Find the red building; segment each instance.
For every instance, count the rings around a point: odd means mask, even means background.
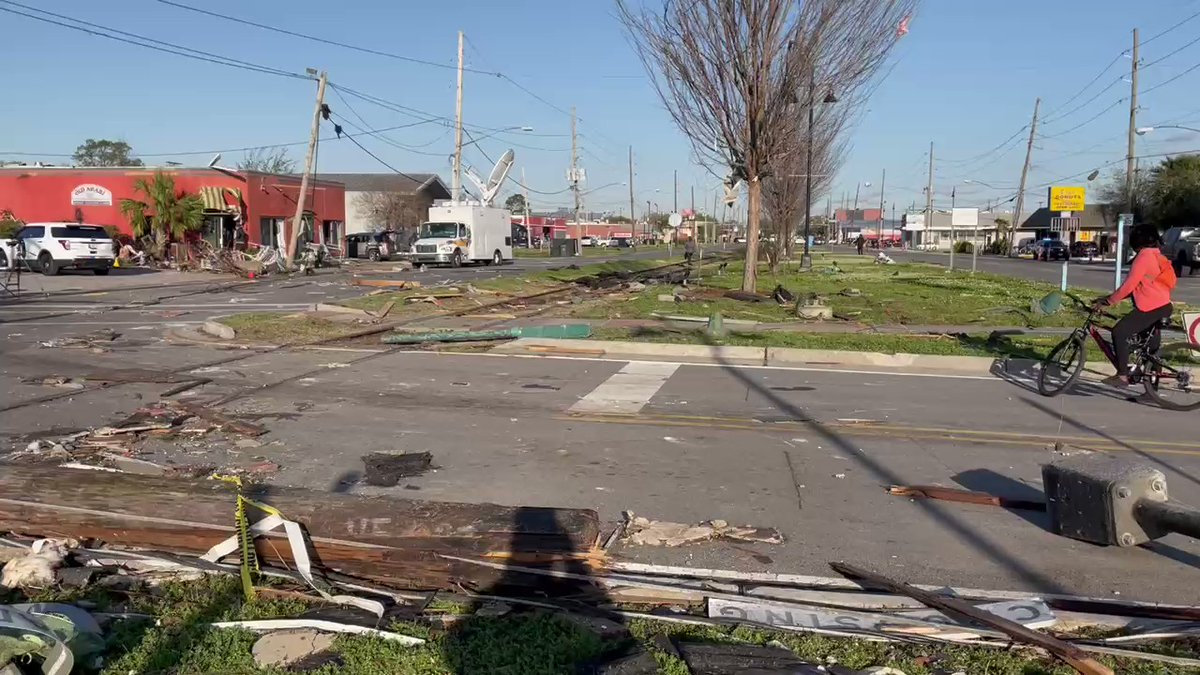
[[[157,170],[174,176],[177,191],[198,195],[205,204],[202,236],[217,246],[230,246],[236,237],[238,227],[244,228],[248,240],[253,243],[281,248],[289,235],[300,186],[300,178],[296,176],[211,168],[96,167],[0,167],[0,213],[8,212],[23,222],[69,221],[115,227],[122,233],[131,234],[132,227],[120,212],[122,199],[146,200],[145,196],[133,189],[137,179],[151,180]],[[329,181],[311,181],[305,205],[307,226],[300,236],[310,241],[340,245],[345,222],[345,189],[343,184]]]

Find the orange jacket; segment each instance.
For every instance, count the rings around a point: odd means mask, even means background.
[[[1136,308],[1144,312],[1156,309],[1170,303],[1170,290],[1162,284],[1155,282],[1159,275],[1171,264],[1157,248],[1147,247],[1140,250],[1133,260],[1129,274],[1124,282],[1108,299],[1110,304],[1115,305],[1131,295]]]

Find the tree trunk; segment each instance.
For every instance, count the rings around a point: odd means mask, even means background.
[[[155,260],[160,261],[165,260],[165,255],[167,244],[165,231],[159,227],[155,227],[152,234],[153,248],[152,255]]]
[[[757,175],[748,179],[747,238],[742,290],[746,292],[756,292],[757,278],[758,243],[760,227],[761,193],[761,183]]]

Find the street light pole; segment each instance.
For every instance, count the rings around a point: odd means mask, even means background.
[[[812,263],[810,248],[811,207],[812,197],[813,149],[815,118],[815,62],[810,67],[810,73],[805,172],[805,204],[804,243],[801,264],[802,269],[811,269]]]

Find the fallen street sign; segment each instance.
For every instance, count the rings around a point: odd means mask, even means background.
[[[1049,196],[1049,212],[1081,212],[1085,210],[1086,188],[1079,186],[1051,186]]]
[[[782,629],[798,630],[817,629],[853,632],[870,631],[961,639],[984,635],[999,634],[989,629],[963,623],[932,609],[907,610],[885,614],[862,611],[853,611],[751,600],[739,601],[711,598],[708,605],[708,614],[710,618],[759,623]],[[979,605],[979,608],[1030,628],[1053,626],[1057,620],[1051,609],[1040,600],[998,602]]]
[[[1193,345],[1200,346],[1200,313],[1183,313],[1183,322],[1188,341]]]

